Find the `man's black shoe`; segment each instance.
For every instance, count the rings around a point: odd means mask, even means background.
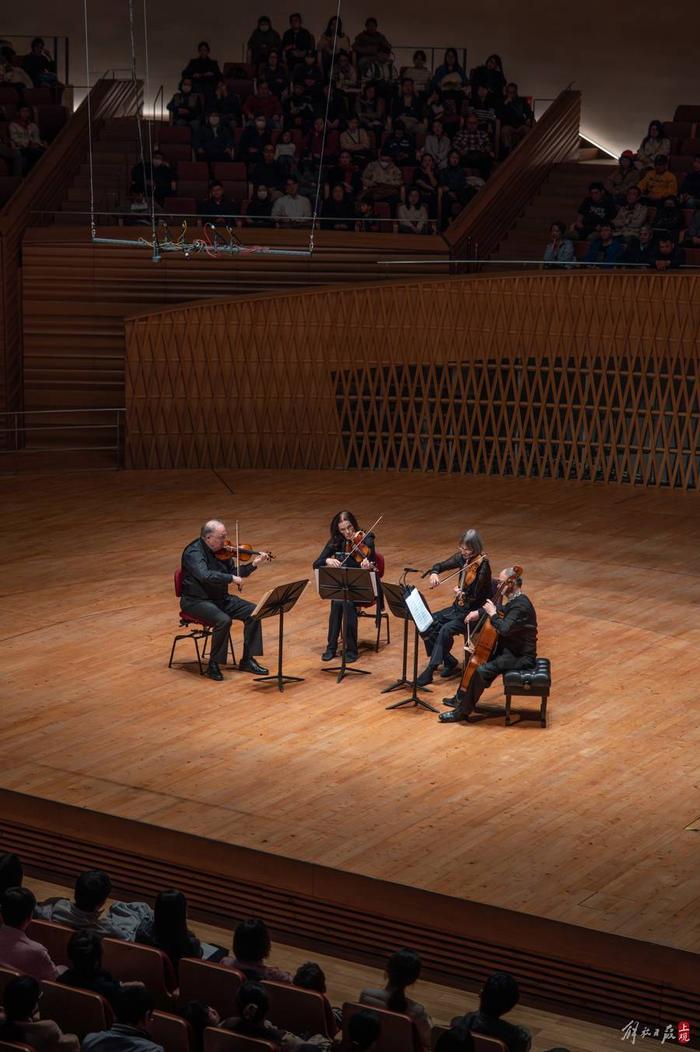
[[[346,660],[346,664],[354,663],[358,660],[358,656],[357,652],[347,652],[345,660]]]
[[[322,655],[321,658],[322,661],[327,662],[333,660],[336,656],[336,650],[329,647],[325,651]]]
[[[442,703],[446,706],[451,708],[455,708],[458,703],[458,699],[455,697],[449,697],[447,698],[443,698]]]
[[[255,658],[249,657],[249,658],[242,660],[239,666],[239,670],[261,676],[267,675],[269,670],[258,663]]]
[[[428,665],[420,675],[416,678],[416,685],[419,687],[426,686],[432,683],[434,670],[433,666]]]
[[[205,674],[209,678],[215,681],[223,681],[224,677],[218,664],[210,660]]]
[[[449,678],[457,674],[459,664],[457,660],[451,657],[445,661],[444,666],[440,673],[441,678]]]
[[[450,723],[465,722],[465,717],[453,711],[448,711],[450,712],[441,713],[438,718],[439,722],[444,723]]]

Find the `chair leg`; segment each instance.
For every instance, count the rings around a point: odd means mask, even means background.
[[[237,664],[233,642],[230,629],[229,631],[228,640],[228,644],[230,651],[233,668],[238,668]]]
[[[176,635],[173,640],[168,667],[171,669],[174,656],[176,645],[180,637]]]
[[[204,672],[202,664],[202,655],[200,655],[199,642],[196,636],[194,636],[193,639],[195,646],[200,675],[203,676]],[[205,647],[206,645],[206,636],[205,638]]]
[[[391,644],[390,643],[390,621],[388,613],[385,612],[382,616],[386,618],[386,629],[387,645]]]
[[[510,726],[512,721],[511,720],[511,695],[507,693],[506,697],[505,714],[505,725]]]
[[[547,726],[547,706],[548,696],[544,696],[541,701],[540,714],[540,719],[541,727],[546,728]]]
[[[377,620],[377,629],[375,647],[375,652],[379,651],[382,621],[381,614]]]

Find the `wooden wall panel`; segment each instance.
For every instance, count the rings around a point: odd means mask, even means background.
[[[516,276],[490,276],[344,288],[189,305],[127,320],[127,462],[134,467],[238,467],[394,469],[591,480],[696,489],[700,486],[700,342],[700,277],[687,274],[533,273]]]

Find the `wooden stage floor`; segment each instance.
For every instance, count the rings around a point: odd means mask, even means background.
[[[0,787],[484,903],[686,950],[700,949],[697,752],[700,741],[700,496],[583,484],[368,473],[192,472],[77,473],[0,479],[2,518]],[[372,676],[351,677],[340,685],[320,672],[328,611],[311,584],[288,622],[286,671],[306,678],[282,694],[231,671],[220,685],[194,675],[194,666],[166,668],[178,612],[171,581],[181,551],[206,517],[240,518],[242,540],[272,548],[278,558],[246,583],[244,595],[255,600],[270,585],[306,576],[326,538],[329,519],[340,506],[350,506],[365,526],[383,513],[378,540],[392,582],[406,564],[424,568],[453,551],[460,530],[473,525],[482,532],[495,569],[520,561],[540,619],[540,652],[552,659],[554,680],[547,731],[534,724],[505,728],[500,719],[450,728],[425,711],[384,711],[391,697],[379,693],[400,671],[400,626],[392,621],[392,645],[360,658]],[[276,634],[269,630],[265,662],[274,667]],[[366,621],[360,632],[369,640],[373,625]],[[194,656],[183,643],[180,658]]]

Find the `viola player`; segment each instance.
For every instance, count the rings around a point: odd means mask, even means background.
[[[249,564],[236,567],[232,558],[222,559],[216,555],[226,549],[227,531],[222,521],[211,519],[201,527],[200,536],[187,545],[182,554],[181,563],[183,575],[182,580],[181,610],[215,625],[206,676],[215,681],[223,681],[220,665],[226,663],[230,625],[233,620],[242,621],[244,626],[244,650],[238,669],[258,675],[266,675],[268,670],[256,661],[256,657],[263,653],[261,622],[251,617],[255,604],[228,593],[229,584],[240,586],[243,579],[253,573],[260,563],[269,561],[269,555],[264,552],[258,553]]]
[[[369,533],[362,538],[363,550],[360,550],[354,538],[359,531],[358,521],[351,511],[341,511],[335,515],[330,525],[330,537],[320,554],[313,564],[314,569],[325,567],[374,569],[374,558],[375,542],[374,535]],[[344,608],[347,612],[346,664],[357,661],[357,641],[358,623],[357,610],[354,603],[345,603],[341,600],[331,600],[329,618],[327,647],[322,656],[322,661],[330,661],[335,658],[342,625]]]

